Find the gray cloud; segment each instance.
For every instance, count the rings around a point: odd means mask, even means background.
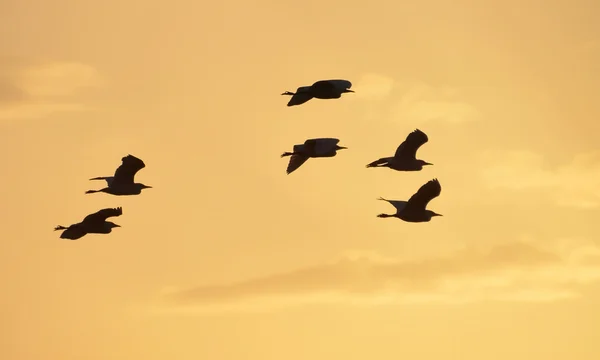
[[[220,309],[242,309],[269,304],[269,307],[309,302],[379,303],[384,302],[400,303],[413,302],[465,302],[481,300],[530,301],[549,301],[578,295],[576,285],[600,280],[600,250],[595,247],[581,247],[570,250],[567,256],[521,242],[516,242],[494,247],[488,252],[465,250],[448,257],[435,258],[416,262],[401,262],[366,256],[348,257],[335,262],[228,284],[202,286],[183,290],[172,290],[164,294],[161,304],[163,309],[194,308],[209,311]]]

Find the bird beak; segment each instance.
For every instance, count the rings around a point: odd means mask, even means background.
[[[116,224],[115,223],[114,227],[122,227],[120,225]]]
[[[342,146],[338,146],[338,150],[345,149],[347,149],[347,147]]]
[[[422,165],[432,165],[434,164],[426,162]]]
[[[442,214],[434,213],[434,216],[444,216]]]
[[[347,89],[344,91],[354,93],[355,91],[348,89]]]

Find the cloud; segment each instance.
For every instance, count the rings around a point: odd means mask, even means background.
[[[574,157],[571,163],[551,169],[545,166],[543,156],[529,151],[506,151],[502,152],[488,152],[482,155],[482,159],[485,166],[482,166],[481,177],[488,187],[492,189],[503,188],[518,191],[529,190],[537,190],[545,192],[559,205],[564,206],[583,208],[595,208],[600,206],[600,167],[600,152],[580,154]]]
[[[459,123],[476,120],[480,114],[476,107],[461,99],[461,92],[459,88],[445,87],[436,87],[423,83],[411,83],[398,81],[390,77],[373,73],[366,73],[353,86],[357,93],[347,99],[366,100],[371,102],[364,111],[367,121],[386,116],[395,122],[399,119],[414,121],[422,123],[429,121],[444,121],[454,123]],[[386,102],[385,106],[381,105],[382,100]]]
[[[393,78],[387,77],[382,75],[371,73],[367,73],[361,77],[361,79],[352,87],[358,89],[356,93],[356,98],[377,99],[384,99],[390,95],[394,87],[395,82]]]
[[[460,91],[455,88],[438,88],[425,84],[418,84],[407,88],[393,108],[394,118],[407,119],[418,122],[424,122],[438,120],[454,123],[461,123],[476,120],[479,116],[479,111],[472,105],[459,98]]]
[[[258,310],[307,303],[341,303],[361,305],[411,303],[465,303],[488,300],[533,302],[552,301],[579,296],[578,286],[600,280],[600,248],[593,246],[581,246],[569,249],[564,257],[561,252],[544,249],[522,242],[514,242],[497,246],[486,252],[467,248],[451,256],[427,259],[420,261],[399,261],[381,257],[356,253],[352,256],[345,256],[338,261],[228,284],[202,286],[185,290],[170,289],[162,295],[160,308],[164,311],[209,312],[240,310]]]
[[[7,120],[41,118],[57,112],[85,111],[88,107],[72,99],[77,92],[85,88],[98,87],[104,85],[104,81],[95,68],[88,65],[75,62],[56,62],[52,63],[11,67],[5,66],[0,66],[0,120]]]

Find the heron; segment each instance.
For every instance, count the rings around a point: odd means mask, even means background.
[[[280,95],[288,95],[292,96],[287,105],[288,107],[302,104],[313,98],[322,99],[339,99],[343,93],[353,93],[354,91],[349,89],[352,85],[350,81],[335,79],[333,80],[321,80],[316,82],[310,86],[304,86],[297,88],[296,92],[286,91]]]
[[[293,152],[284,152],[281,157],[291,156],[286,172],[289,174],[296,170],[310,158],[317,158],[332,157],[336,155],[338,150],[347,149],[346,147],[340,146],[338,144],[340,140],[336,138],[316,138],[307,140],[302,144],[294,145]]]
[[[422,185],[416,193],[412,195],[408,201],[392,200],[388,200],[381,197],[377,200],[383,200],[388,202],[396,208],[396,214],[383,214],[376,215],[380,218],[384,218],[395,217],[407,222],[417,223],[424,222],[429,222],[433,217],[442,215],[430,210],[426,209],[429,202],[440,195],[441,191],[441,186],[438,179],[433,179]]]
[[[152,188],[151,186],[148,186],[141,183],[135,183],[134,178],[137,172],[145,167],[144,161],[132,155],[128,155],[122,158],[122,163],[116,170],[114,176],[108,177],[94,177],[89,180],[105,180],[108,186],[99,190],[89,190],[85,192],[88,194],[102,192],[118,196],[133,195],[139,195],[143,189]]]
[[[416,152],[422,145],[428,142],[428,136],[418,128],[408,135],[404,141],[397,148],[394,156],[381,158],[366,165],[367,168],[374,167],[386,167],[398,171],[419,171],[423,169],[423,166],[434,165],[430,163],[416,158]]]
[[[71,240],[76,240],[88,234],[110,234],[113,228],[120,227],[120,225],[105,220],[110,217],[116,217],[122,215],[122,210],[121,206],[116,208],[108,208],[100,210],[95,213],[88,215],[79,223],[73,224],[68,227],[60,226],[55,227],[54,231],[64,230],[59,238]]]

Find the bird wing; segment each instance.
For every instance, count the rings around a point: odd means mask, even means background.
[[[428,138],[426,134],[420,130],[416,129],[407,136],[404,142],[399,145],[395,153],[394,157],[399,158],[404,158],[415,159],[417,150],[424,144],[428,142]]]
[[[314,154],[316,150],[318,145],[319,139],[308,139],[302,144],[302,148],[301,152],[303,152],[306,154]]]
[[[396,209],[397,213],[398,213],[404,209],[406,207],[407,201],[395,200],[389,200],[381,197],[377,200],[382,200],[387,202],[394,206]]]
[[[296,92],[289,101],[287,105],[288,107],[302,104],[312,99],[313,97],[310,92],[310,87],[301,87],[297,88]]]
[[[336,87],[335,83],[334,83],[329,80],[320,80],[311,85],[311,90],[316,92],[321,93],[325,92],[326,93],[336,89]]]
[[[340,90],[343,90],[348,89],[352,87],[352,83],[351,82],[347,80],[338,79],[334,79],[332,80],[327,80],[327,81]]]
[[[72,225],[61,233],[60,238],[65,239],[72,240],[76,240],[86,235],[87,233],[83,227],[81,226],[76,225]]]
[[[286,172],[288,175],[295,171],[297,169],[307,161],[310,158],[303,155],[297,154],[295,154],[291,156]]]
[[[433,179],[422,185],[416,193],[411,196],[406,205],[407,210],[414,211],[424,211],[431,200],[440,195],[441,191],[441,185],[437,179]]]
[[[320,138],[318,139],[310,139],[315,141],[315,146],[314,148],[315,154],[323,154],[328,153],[334,150],[335,146],[339,143],[340,140],[336,138]]]
[[[87,216],[83,219],[82,223],[97,223],[106,221],[107,218],[112,217],[118,216],[122,215],[122,210],[121,206],[116,208],[108,208],[100,210],[95,213],[91,214]]]
[[[132,155],[128,155],[122,158],[122,163],[116,170],[114,176],[113,183],[126,184],[134,184],[134,177],[137,172],[145,167],[144,162],[140,159]]]

